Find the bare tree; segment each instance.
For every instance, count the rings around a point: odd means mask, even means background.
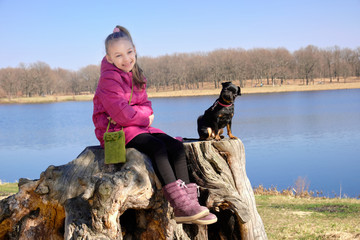
[[[24,63],[20,63],[18,71],[18,77],[22,87],[22,94],[27,97],[31,97],[31,96],[35,95],[36,85],[37,84],[33,78],[31,78],[29,69]]]
[[[74,71],[75,72],[71,72],[69,80],[70,80],[70,87],[71,93],[75,95],[79,95],[81,92],[81,86],[79,78],[78,73]]]
[[[337,78],[337,82],[339,82],[340,74],[341,63],[340,58],[340,53],[341,51],[339,47],[338,46],[334,46],[336,47],[333,47],[333,63],[334,61],[333,76],[336,80]]]
[[[187,64],[186,69],[187,67],[187,81],[191,84],[197,88],[200,88],[200,85],[203,86],[203,84],[206,80],[207,71],[206,60],[206,55],[204,55],[200,53],[189,56],[186,63]]]
[[[29,76],[36,87],[36,91],[38,95],[40,95],[53,94],[54,90],[54,76],[51,69],[49,65],[43,62],[37,62],[29,65]]]
[[[329,49],[321,50],[320,53],[321,57],[322,55],[321,63],[323,70],[322,70],[324,78],[325,77],[326,77],[330,78],[330,82],[332,82],[333,77],[334,65],[333,52],[331,48],[327,48]]]
[[[344,48],[346,49],[342,49],[340,54],[341,60],[341,72],[340,74],[343,78],[345,83],[346,81],[346,79],[354,73],[356,68],[357,58],[355,52],[348,48]]]
[[[17,72],[16,69],[12,68],[7,68],[3,69],[0,69],[0,87],[2,90],[4,95],[10,99],[11,98],[15,96],[16,96],[20,89],[20,84],[18,80],[17,82],[17,75],[16,77]]]
[[[60,68],[56,68],[58,69],[54,69],[53,72],[55,80],[55,84],[56,92],[58,93],[62,93],[66,94],[71,92],[70,82],[71,76],[71,72],[68,70]]]
[[[273,85],[275,85],[275,80],[276,78],[280,79],[280,84],[281,86],[289,74],[289,67],[292,63],[293,62],[293,58],[289,51],[287,49],[283,48],[277,48],[279,49],[275,49],[271,50],[271,56],[270,67],[269,69],[272,82]]]
[[[78,72],[79,79],[81,86],[81,91],[90,93],[94,93],[96,90],[98,82],[100,75],[100,70],[99,66],[95,65],[89,65],[85,67],[80,69]]]
[[[263,78],[266,76],[267,66],[265,59],[266,55],[266,50],[264,49],[251,49],[253,50],[249,50],[249,69],[250,71],[251,79],[256,81],[256,84],[262,84],[263,82]]]
[[[360,47],[358,47],[355,51],[354,70],[356,72],[352,73],[355,75],[353,76],[360,77]]]
[[[249,74],[247,70],[248,68],[249,63],[248,58],[248,52],[243,49],[237,49],[234,54],[234,77],[233,81],[238,80],[241,87],[244,87],[245,81],[245,80],[249,78]]]
[[[308,85],[310,80],[313,80],[314,76],[314,70],[318,61],[318,51],[317,47],[310,45],[305,48],[302,48],[294,53],[295,58],[298,69],[298,76],[306,80],[306,85]]]

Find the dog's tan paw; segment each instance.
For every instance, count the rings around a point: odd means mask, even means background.
[[[230,136],[229,134],[230,139],[239,139],[237,137],[231,134]]]
[[[216,135],[215,138],[215,140],[220,141],[221,139],[222,138],[218,135]]]

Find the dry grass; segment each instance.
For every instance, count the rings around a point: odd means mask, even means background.
[[[271,186],[271,187],[267,189],[262,185],[257,186],[259,187],[254,187],[254,193],[259,195],[263,195],[280,196],[278,195],[287,196],[304,198],[309,197],[314,197],[315,195],[314,191],[309,191],[310,182],[309,181],[306,177],[303,177],[299,176],[293,185],[287,189],[286,189],[279,191],[275,186]],[[316,195],[318,197],[322,195],[321,192],[317,192]]]
[[[14,194],[18,192],[18,184],[16,183],[8,183],[2,182],[0,179],[0,200],[7,197],[8,196]]]
[[[15,103],[20,104],[44,103],[56,102],[73,101],[89,101],[93,99],[93,94],[89,94],[87,95],[59,96],[51,95],[53,96],[46,96],[28,97],[10,98],[12,99],[4,98],[0,99],[0,103],[7,104]]]
[[[354,199],[339,199],[317,198],[296,198],[291,196],[277,195],[256,195],[257,209],[262,219],[269,239],[321,239],[360,239],[360,226],[359,222],[360,212],[360,200]]]
[[[299,177],[292,188],[280,191],[275,187],[271,187],[267,189],[260,185],[254,188],[254,190],[258,211],[262,219],[269,239],[336,239],[360,239],[360,200],[347,198],[343,199],[319,197],[313,197],[314,193],[308,190],[308,179]]]

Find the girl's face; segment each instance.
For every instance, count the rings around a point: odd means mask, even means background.
[[[110,43],[108,48],[108,52],[106,56],[108,62],[115,65],[118,68],[125,72],[130,72],[133,68],[135,64],[136,60],[136,51],[135,47],[129,40],[125,39],[119,39],[121,40],[114,41]]]

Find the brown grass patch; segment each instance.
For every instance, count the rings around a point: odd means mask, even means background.
[[[337,232],[330,232],[323,235],[323,239],[336,240],[360,240],[360,233],[356,234],[353,234],[344,232],[340,232],[336,231]]]
[[[257,205],[257,209],[262,219],[269,240],[288,239],[305,239],[309,240],[318,239],[358,239],[360,236],[359,214],[360,208],[360,200],[356,199],[303,198],[297,198],[290,196],[276,195],[259,195],[255,195]],[[314,212],[314,209],[319,210]],[[342,206],[349,206],[344,208]]]

